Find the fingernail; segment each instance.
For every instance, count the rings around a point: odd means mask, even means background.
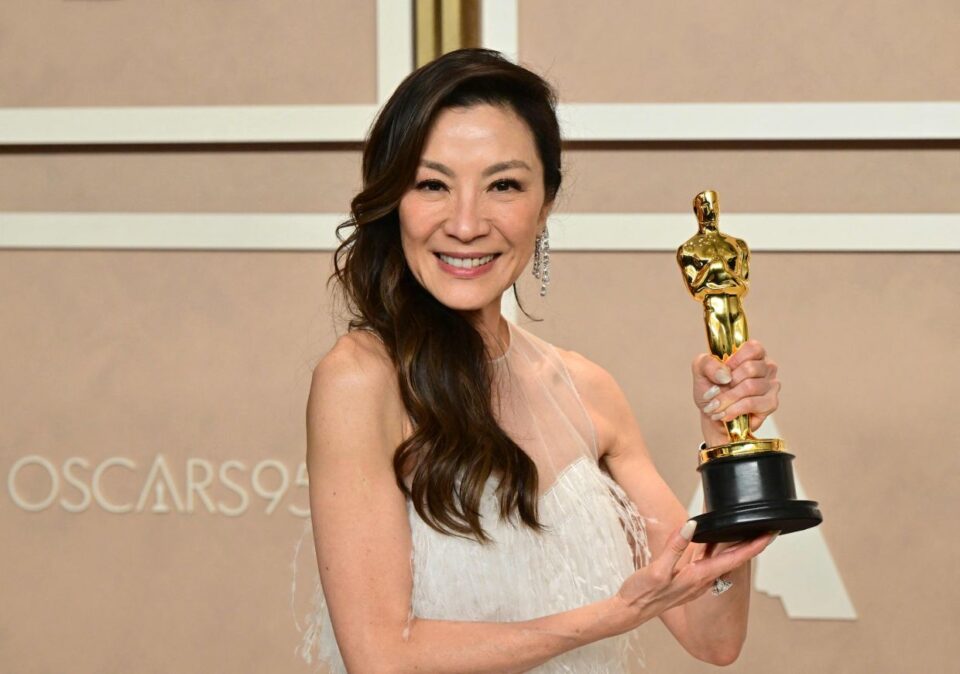
[[[703,396],[703,401],[708,401],[715,397],[720,391],[720,386],[714,385],[707,389]]]
[[[729,384],[732,378],[730,371],[726,369],[721,369],[716,372],[715,379],[721,384]]]
[[[707,414],[711,413],[719,407],[720,402],[717,398],[703,407],[703,412]]]
[[[725,416],[726,412],[722,411],[715,414],[711,415],[711,419],[715,421],[719,421],[720,420]]]
[[[687,541],[691,541],[697,526],[697,522],[692,519],[686,522],[680,531],[680,535]]]

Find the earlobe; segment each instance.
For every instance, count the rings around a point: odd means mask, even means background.
[[[544,204],[544,205],[541,209],[538,220],[537,236],[542,236],[546,229],[547,218],[552,210],[553,202],[549,202]]]

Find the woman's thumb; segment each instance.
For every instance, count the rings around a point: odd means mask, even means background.
[[[669,540],[662,556],[662,563],[668,566],[672,572],[684,553],[693,537],[697,524],[696,520],[690,519],[679,529],[671,536]]]

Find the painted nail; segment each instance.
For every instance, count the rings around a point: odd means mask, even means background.
[[[732,378],[730,371],[726,369],[721,369],[716,372],[715,380],[722,384],[729,384]]]
[[[703,396],[703,401],[708,401],[715,397],[720,391],[720,386],[714,385],[707,389]]]
[[[725,415],[726,413],[727,412],[723,411],[712,415],[711,418],[712,420],[717,421],[721,420]]]
[[[680,535],[686,540],[691,541],[697,526],[697,522],[692,519],[686,522],[680,531]]]
[[[711,413],[719,407],[720,403],[719,399],[715,399],[703,407],[703,412],[707,414]]]

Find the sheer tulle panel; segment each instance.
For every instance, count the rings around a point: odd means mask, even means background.
[[[540,495],[546,493],[560,472],[579,458],[586,456],[598,461],[594,428],[559,354],[553,346],[525,330],[508,322],[510,329],[511,341],[505,356],[494,361],[494,412],[501,426],[535,463],[538,470]]]

